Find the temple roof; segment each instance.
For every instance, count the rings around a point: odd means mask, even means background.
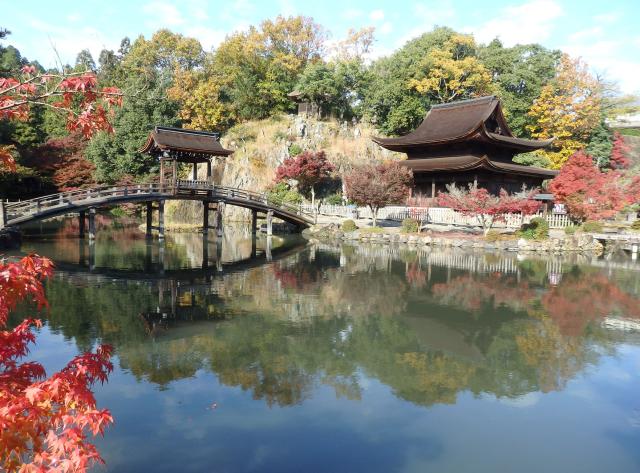
[[[413,149],[464,141],[476,141],[492,143],[501,147],[513,149],[520,151],[531,151],[548,146],[554,140],[529,140],[515,137],[509,128],[503,115],[499,99],[494,96],[488,96],[475,99],[465,100],[433,106],[423,121],[416,130],[404,136],[396,138],[373,138],[373,141],[390,150],[404,152],[408,149]]]
[[[467,171],[477,169],[485,169],[499,173],[506,173],[534,177],[538,177],[544,179],[551,179],[557,175],[558,171],[531,166],[521,165],[509,162],[491,160],[487,156],[481,157],[469,155],[462,156],[442,157],[435,157],[420,159],[410,159],[399,162],[400,164],[409,168],[413,171],[424,173],[432,172],[453,171]]]
[[[213,156],[229,156],[233,151],[223,148],[219,141],[219,134],[215,133],[200,131],[177,128],[156,126],[147,139],[146,143],[139,151],[143,153],[158,154],[167,150],[171,157],[190,162],[206,160]]]

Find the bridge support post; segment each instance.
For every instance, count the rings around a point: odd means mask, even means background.
[[[203,201],[203,234],[207,236],[209,229],[209,210],[210,212],[209,202],[205,201]]]
[[[92,271],[94,270],[96,265],[95,262],[95,242],[94,240],[90,240],[88,244],[89,254],[89,270]]]
[[[151,202],[147,202],[146,205],[146,231],[145,233],[147,238],[151,237],[152,233],[152,227],[153,207],[153,203]]]
[[[252,217],[251,224],[251,231],[252,235],[256,235],[257,233],[257,210],[251,210]]]
[[[3,200],[0,200],[0,229],[4,228],[6,224],[6,219],[7,217],[5,204]]]
[[[222,240],[217,238],[216,243],[216,269],[219,273],[223,271],[222,258]]]
[[[90,240],[94,240],[96,231],[95,230],[95,221],[96,209],[93,207],[89,209],[88,224],[89,228],[89,238]]]
[[[637,260],[638,256],[639,245],[638,243],[634,243],[631,248],[632,252],[632,260]]]
[[[85,234],[85,211],[79,211],[79,238],[84,238]]]
[[[266,259],[268,262],[272,261],[272,236],[267,236],[266,240],[265,249],[265,255]]]
[[[217,235],[218,237],[222,237],[224,233],[223,224],[224,204],[225,206],[224,202],[218,202],[217,207],[216,225],[217,229]]]
[[[268,210],[266,215],[267,235],[270,236],[273,234],[272,228],[273,212],[272,210]]]
[[[160,200],[159,202],[158,200],[158,222],[159,239],[164,239],[164,234],[165,230],[164,223],[164,200]]]

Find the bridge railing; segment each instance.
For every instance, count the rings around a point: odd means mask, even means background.
[[[5,204],[8,221],[22,216],[39,214],[48,210],[61,207],[66,207],[72,204],[84,204],[96,200],[101,200],[107,198],[125,197],[140,194],[153,194],[165,192],[169,188],[164,188],[156,183],[120,186],[105,186],[69,191],[22,201],[13,202],[9,202]]]
[[[205,193],[213,199],[217,197],[259,203],[266,207],[286,213],[299,216],[309,220],[313,220],[313,214],[300,206],[274,201],[265,194],[241,189],[213,185],[208,181],[195,181],[179,180],[175,186],[155,183],[118,186],[105,186],[69,191],[22,201],[5,203],[6,217],[7,222],[32,215],[37,215],[48,211],[76,205],[89,205],[94,201],[98,202],[107,199],[123,199],[140,195],[149,195],[168,196],[178,193],[182,190],[207,192]]]

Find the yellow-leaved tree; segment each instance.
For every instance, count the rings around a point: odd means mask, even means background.
[[[533,104],[528,114],[532,119],[533,123],[527,126],[533,138],[544,139],[555,137],[555,141],[548,150],[541,150],[534,152],[549,159],[551,169],[560,169],[569,157],[577,150],[584,148],[592,132],[601,119],[602,96],[599,83],[589,72],[586,64],[579,59],[574,59],[564,54],[559,62],[555,78],[542,88],[540,95]]]
[[[422,65],[426,77],[409,80],[409,87],[429,96],[439,103],[444,103],[484,95],[491,94],[494,90],[490,72],[480,61],[477,56],[477,46],[472,35],[454,34],[442,47],[433,49],[425,58]]]

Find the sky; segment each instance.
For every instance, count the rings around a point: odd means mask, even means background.
[[[47,68],[56,64],[56,52],[64,63],[74,63],[78,51],[88,48],[96,60],[101,49],[117,49],[123,37],[151,36],[157,29],[164,28],[197,38],[207,50],[214,48],[229,34],[278,15],[300,15],[311,16],[328,30],[331,40],[338,41],[345,37],[350,28],[376,27],[376,37],[372,58],[388,55],[411,39],[430,30],[436,25],[449,26],[459,31],[474,34],[478,42],[487,43],[497,36],[506,47],[519,43],[539,43],[549,48],[558,48],[587,62],[593,71],[615,81],[623,93],[640,93],[640,30],[637,26],[640,19],[640,0],[504,0],[500,2],[478,2],[474,0],[431,0],[423,1],[401,0],[283,0],[271,1],[249,0],[95,0],[73,1],[29,0],[25,1],[1,0],[2,8],[1,26],[13,32],[4,43],[14,45],[30,60],[36,59]]]

